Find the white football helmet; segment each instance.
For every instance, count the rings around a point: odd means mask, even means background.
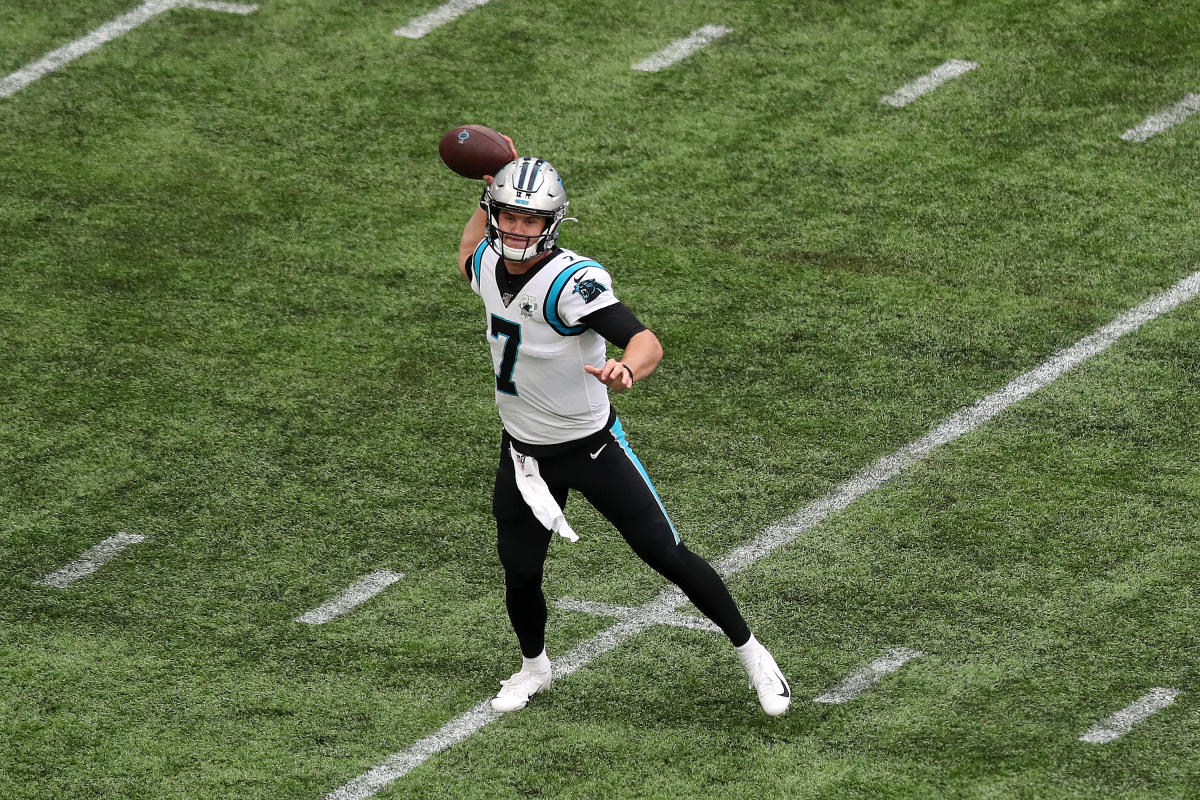
[[[553,249],[557,241],[559,226],[564,219],[569,205],[565,188],[557,170],[543,158],[521,157],[500,169],[484,193],[482,202],[486,215],[486,237],[491,248],[508,260],[516,262],[524,261]],[[541,235],[527,239],[524,247],[513,247],[504,242],[500,234],[499,217],[500,211],[505,211],[545,217],[546,223]]]

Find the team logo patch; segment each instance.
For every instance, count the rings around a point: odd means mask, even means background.
[[[608,288],[593,278],[584,279],[583,275],[574,278],[575,285],[571,293],[579,293],[587,305],[598,297],[604,292],[608,290]]]
[[[538,299],[532,295],[526,294],[521,296],[519,303],[519,309],[521,313],[525,318],[530,319],[537,313],[539,306]]]

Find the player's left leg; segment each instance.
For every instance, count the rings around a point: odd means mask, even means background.
[[[612,445],[586,465],[581,462],[592,454],[581,454],[576,486],[594,507],[614,525],[639,557],[663,576],[678,586],[695,606],[721,628],[734,646],[765,711],[773,716],[785,713],[790,703],[790,688],[770,653],[752,635],[737,605],[720,576],[706,560],[689,550],[681,541],[640,461],[629,447],[618,419],[612,429]]]

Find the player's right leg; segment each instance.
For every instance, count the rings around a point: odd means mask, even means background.
[[[524,707],[531,696],[549,685],[551,678],[550,662],[545,651],[545,629],[547,618],[547,607],[542,588],[543,570],[551,535],[536,519],[516,487],[512,461],[507,452],[508,439],[505,435],[493,496],[493,511],[497,527],[497,548],[505,577],[505,603],[509,618],[520,645],[522,656],[522,668],[502,683],[502,689],[491,702],[496,711],[513,711]],[[566,497],[557,498],[561,504]]]
[[[550,537],[549,533],[534,520],[535,528],[497,521],[498,551],[505,570],[505,601],[510,621],[519,641],[522,655],[521,668],[508,679],[501,682],[502,688],[491,703],[495,710],[504,712],[518,710],[525,706],[532,695],[548,686],[551,680],[551,665],[545,650],[546,603],[541,586],[543,565]]]

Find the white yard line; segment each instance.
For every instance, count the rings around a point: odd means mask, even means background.
[[[441,6],[419,17],[413,19],[406,25],[393,31],[394,35],[414,39],[421,38],[437,28],[455,19],[473,9],[487,4],[490,0],[450,0]]]
[[[249,14],[256,10],[258,6],[191,0],[148,0],[140,6],[118,17],[79,39],[73,41],[47,54],[37,61],[5,77],[0,80],[0,98],[9,96],[35,81],[128,32],[165,12],[175,8],[186,7],[240,14]]]
[[[884,457],[824,497],[816,501],[719,561],[719,570],[728,578],[786,545],[812,527],[922,459],[933,450],[977,429],[1002,411],[1044,387],[1074,367],[1109,348],[1116,340],[1200,294],[1200,272],[1196,272],[1161,294],[1136,307],[1089,336],[1050,357],[1046,362],[1013,380],[1009,385],[948,418],[926,435]],[[469,711],[328,795],[326,800],[365,800],[436,754],[464,740],[499,717],[486,700]],[[578,645],[573,651],[552,662],[556,679],[560,680],[653,625],[652,616],[664,611],[675,611],[687,602],[679,588],[670,585],[645,605],[639,618],[620,621]]]
[[[108,538],[81,554],[79,558],[55,572],[48,574],[36,582],[36,584],[56,588],[64,588],[89,575],[114,558],[123,550],[130,545],[144,541],[145,537],[139,534],[120,533]]]
[[[1166,130],[1182,122],[1200,110],[1200,94],[1188,94],[1181,101],[1171,108],[1158,114],[1149,117],[1133,129],[1128,130],[1120,137],[1127,141],[1144,142],[1153,136]]]
[[[898,670],[909,661],[922,656],[923,652],[904,648],[895,648],[888,651],[882,656],[847,677],[831,690],[817,697],[812,701],[820,703],[838,704],[847,702],[856,698],[879,681],[882,677]]]
[[[1021,375],[1000,390],[953,414],[930,432],[877,461],[825,496],[767,530],[751,542],[736,549],[715,565],[721,574],[730,575],[786,544],[830,515],[839,511],[922,459],[935,449],[975,430],[1004,410],[1051,383],[1073,368],[1107,349],[1121,337],[1200,294],[1200,272],[1195,272],[1170,289],[1125,313],[1096,332],[1054,355],[1037,367]]]
[[[326,800],[363,800],[374,795],[425,762],[431,757],[453,745],[463,741],[503,715],[491,708],[490,697],[448,723],[436,732],[388,758],[385,762],[369,770],[328,795]],[[643,619],[635,621],[622,621],[600,632],[564,656],[553,661],[552,666],[555,680],[561,680],[598,657],[610,651],[632,636],[650,627],[653,623]]]
[[[317,608],[298,617],[297,622],[312,624],[323,624],[345,613],[381,592],[386,588],[404,577],[402,573],[386,571],[377,571],[359,580],[341,594]]]
[[[1095,725],[1079,739],[1090,743],[1108,743],[1128,733],[1133,727],[1159,711],[1173,704],[1180,691],[1175,689],[1156,687],[1131,705]]]
[[[732,32],[728,27],[716,25],[705,25],[695,31],[687,37],[676,41],[667,47],[644,60],[633,65],[633,69],[645,72],[657,72],[675,64],[711,43]]]
[[[975,62],[950,59],[937,67],[930,73],[914,81],[903,86],[892,94],[881,98],[882,103],[898,108],[906,105],[937,88],[948,81],[977,68],[979,64]]]
[[[252,13],[258,9],[258,5],[221,2],[211,2],[207,0],[179,0],[177,6],[182,7],[245,15]]]
[[[565,597],[556,601],[555,605],[560,609],[625,620],[645,618],[652,623],[717,633],[721,633],[721,629],[709,620],[680,613],[660,613],[652,615],[640,608],[577,600],[569,597]]]

